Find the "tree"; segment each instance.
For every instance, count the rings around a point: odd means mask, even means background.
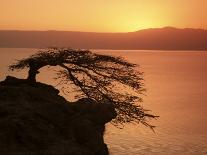
[[[155,127],[148,123],[148,118],[154,118],[157,117],[151,114],[137,103],[141,102],[142,100],[140,96],[145,91],[143,87],[143,82],[142,73],[136,70],[137,65],[129,62],[120,57],[111,56],[95,53],[88,50],[77,50],[62,48],[60,49],[56,48],[51,49],[43,50],[27,58],[17,61],[16,63],[9,66],[9,69],[14,70],[20,70],[25,68],[29,68],[29,71],[27,80],[31,82],[36,82],[36,76],[39,72],[39,69],[46,66],[59,66],[62,68],[57,72],[58,77],[61,81],[61,84],[68,86],[75,86],[78,96],[78,98],[86,97],[94,100],[100,103],[109,102],[113,104],[117,112],[117,116],[113,123],[115,125],[129,122],[142,123],[151,128]]]

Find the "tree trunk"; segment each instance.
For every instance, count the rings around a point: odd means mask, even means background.
[[[28,74],[27,80],[30,82],[31,82],[35,83],[36,81],[36,76],[39,72],[33,68],[30,68]]]
[[[27,80],[30,82],[35,83],[36,81],[36,75],[40,72],[38,70],[41,68],[40,65],[39,65],[36,63],[32,61],[29,63],[29,70]]]

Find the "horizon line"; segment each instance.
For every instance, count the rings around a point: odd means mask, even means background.
[[[26,31],[41,32],[71,32],[86,33],[112,33],[110,34],[117,33],[129,33],[138,32],[144,30],[159,29],[174,29],[183,30],[187,29],[202,30],[207,30],[207,29],[203,28],[198,28],[186,27],[182,28],[171,26],[165,26],[163,27],[155,27],[139,29],[135,31],[118,32],[108,32],[102,31],[104,32],[98,31],[88,31],[74,30],[76,31],[70,30],[34,30],[30,29],[32,30],[15,29],[0,29],[0,31]]]

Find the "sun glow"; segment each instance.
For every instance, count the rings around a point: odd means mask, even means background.
[[[0,29],[9,29],[32,30],[59,30],[82,31],[109,32],[125,32],[136,31],[140,29],[170,26],[178,27],[207,28],[206,11],[207,1],[205,0],[183,0],[176,0],[172,1],[168,0],[148,0],[144,1],[138,0],[132,0],[128,1],[124,0],[108,0],[104,1],[100,0],[93,0],[89,1],[85,0],[38,0],[34,1],[22,0],[15,0],[11,3],[7,0],[0,0],[1,3],[0,8]]]

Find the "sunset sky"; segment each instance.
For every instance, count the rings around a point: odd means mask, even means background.
[[[196,28],[202,28],[207,29],[207,0],[0,0],[0,29],[5,30],[58,30],[81,31],[106,32],[124,32],[135,31],[140,29],[170,26],[181,28],[187,27]]]

